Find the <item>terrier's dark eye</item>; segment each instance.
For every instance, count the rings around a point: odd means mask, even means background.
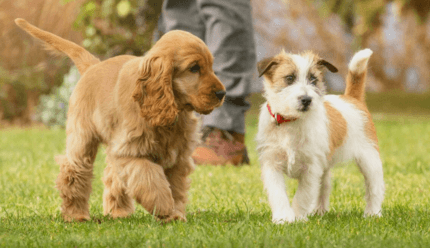
[[[290,85],[295,81],[296,77],[294,74],[290,74],[292,75],[289,75],[285,77],[285,81],[286,81],[288,85]]]
[[[309,80],[312,85],[316,85],[318,81],[318,80],[312,73],[309,77]]]
[[[197,64],[196,64],[189,69],[192,73],[198,73],[200,70],[200,66]]]

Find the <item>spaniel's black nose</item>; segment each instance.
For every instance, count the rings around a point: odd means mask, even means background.
[[[216,92],[215,93],[215,94],[219,100],[222,100],[223,98],[226,94],[226,92],[224,91],[218,91]]]

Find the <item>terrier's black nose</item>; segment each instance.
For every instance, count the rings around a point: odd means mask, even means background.
[[[312,97],[306,95],[301,97],[300,96],[300,100],[304,108],[308,107],[310,105],[312,101]]]
[[[219,100],[222,100],[225,95],[226,95],[226,91],[221,91],[223,90],[215,92],[215,94]]]

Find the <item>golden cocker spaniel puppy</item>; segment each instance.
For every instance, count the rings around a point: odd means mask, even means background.
[[[69,56],[77,66],[82,75],[70,98],[67,123],[66,155],[55,157],[60,169],[56,184],[62,199],[62,216],[67,221],[81,221],[90,219],[88,201],[90,196],[94,161],[100,143],[106,144],[107,162],[103,179],[105,187],[103,197],[104,214],[114,218],[127,216],[134,211],[133,198],[149,212],[167,221],[175,219],[186,220],[185,211],[189,181],[188,177],[194,166],[191,154],[198,141],[198,121],[193,112],[207,114],[222,104],[226,89],[212,70],[213,57],[207,47],[201,39],[187,32],[181,31],[172,31],[164,35],[144,57],[138,57],[126,55],[114,57],[101,62],[83,48],[74,43],[37,28],[22,19],[15,19],[16,24],[30,34]]]

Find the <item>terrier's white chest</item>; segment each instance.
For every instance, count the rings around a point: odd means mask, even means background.
[[[292,178],[297,178],[311,166],[319,165],[320,166],[325,166],[329,149],[327,125],[324,115],[316,113],[312,116],[307,116],[307,119],[298,120],[293,122],[280,124],[279,126],[274,125],[270,117],[263,111],[260,116],[259,131],[257,135],[258,148],[262,160],[266,160],[273,161],[274,165],[288,176]]]

